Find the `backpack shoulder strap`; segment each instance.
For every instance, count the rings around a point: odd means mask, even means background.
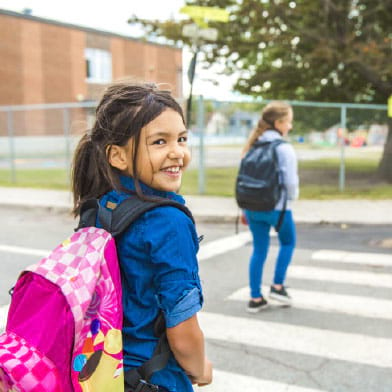
[[[155,208],[162,206],[172,206],[181,210],[194,222],[193,216],[187,207],[176,201],[159,197],[146,201],[140,199],[136,196],[133,195],[123,201],[113,209],[109,210],[101,205],[98,199],[91,199],[86,201],[81,207],[80,218],[77,230],[83,227],[96,226],[96,218],[98,217],[99,221],[104,229],[112,234],[113,237],[117,236],[126,230],[129,226],[146,212]]]
[[[161,206],[172,206],[181,210],[194,222],[193,217],[189,209],[180,203],[173,200],[162,198],[156,198],[146,201],[140,199],[136,196],[131,196],[122,202],[113,210],[112,223],[110,230],[113,236],[117,236],[127,229],[129,225],[135,221],[146,212]]]
[[[269,145],[273,146],[273,148],[275,148],[279,145],[283,143],[287,143],[288,142],[282,139],[274,139],[276,140],[264,141],[259,141],[261,140],[256,141],[253,145],[255,148],[264,146]]]

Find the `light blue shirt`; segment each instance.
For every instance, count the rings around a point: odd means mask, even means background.
[[[299,195],[299,187],[298,166],[297,157],[294,149],[290,143],[283,143],[276,147],[279,164],[282,174],[283,184],[284,182],[287,192],[287,209],[291,209],[292,201],[297,199]],[[267,130],[257,139],[260,141],[271,141],[279,139],[282,139],[282,135],[278,132],[273,130]],[[283,202],[284,198],[283,195],[276,205],[274,210],[281,210],[283,207]]]

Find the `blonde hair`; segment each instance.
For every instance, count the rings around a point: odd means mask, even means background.
[[[275,121],[282,119],[287,116],[288,116],[292,108],[288,103],[280,101],[272,101],[263,108],[261,117],[258,122],[256,128],[252,130],[245,144],[243,149],[242,154],[245,155],[253,145],[258,138],[268,129],[275,129]]]

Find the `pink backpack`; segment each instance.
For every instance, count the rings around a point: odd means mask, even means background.
[[[124,380],[122,348],[122,297],[120,273],[114,237],[120,234],[134,221],[148,210],[161,205],[173,205],[184,210],[186,208],[171,200],[163,199],[156,202],[144,202],[132,196],[112,212],[100,206],[97,200],[91,200],[84,204],[78,229],[72,236],[54,249],[49,256],[22,273],[14,288],[5,331],[0,337],[0,392],[124,392]],[[166,365],[168,355],[161,358],[151,371],[159,370]],[[105,229],[95,227],[97,212],[101,224]]]

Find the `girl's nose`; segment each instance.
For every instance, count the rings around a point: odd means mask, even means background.
[[[182,147],[178,146],[177,146],[171,150],[168,155],[169,158],[172,159],[180,159],[184,157],[184,151]]]

